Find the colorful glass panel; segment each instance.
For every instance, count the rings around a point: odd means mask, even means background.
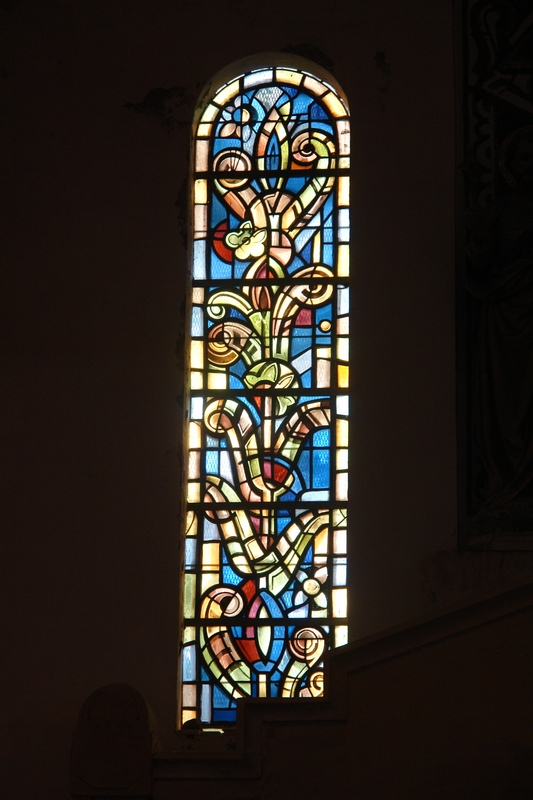
[[[317,697],[323,693],[323,652],[347,642],[347,543],[349,376],[349,122],[347,104],[332,86],[308,72],[289,67],[268,67],[238,76],[218,89],[199,117],[194,146],[192,283],[187,520],[184,552],[183,641],[181,660],[181,722],[198,717],[204,725],[234,723],[238,697]]]

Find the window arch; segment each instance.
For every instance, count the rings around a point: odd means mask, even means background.
[[[214,78],[199,102],[193,133],[193,212],[188,477],[182,613],[183,634],[180,667],[180,722],[197,717],[205,724],[233,723],[238,697],[311,697],[323,694],[323,651],[347,642],[347,539],[349,375],[349,112],[344,93],[322,69],[302,59],[277,53],[238,63]]]

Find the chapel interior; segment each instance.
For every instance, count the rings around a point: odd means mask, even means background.
[[[0,0],[0,49],[2,216],[2,552],[3,631],[0,795],[7,800],[66,800],[71,797],[211,798],[215,800],[311,800],[321,797],[511,800],[533,798],[533,388],[531,384],[533,345],[533,169],[533,15],[528,0],[271,0],[267,4],[238,0]],[[236,729],[220,733],[176,730],[181,527],[185,453],[183,435],[188,264],[189,162],[192,118],[200,91],[221,68],[256,53],[301,55],[331,72],[349,98],[352,129],[352,273],[349,600],[350,644],[329,657],[324,701],[243,701]]]

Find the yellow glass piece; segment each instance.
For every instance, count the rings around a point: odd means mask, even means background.
[[[203,389],[203,373],[198,371],[193,370],[195,371],[191,371],[190,380],[190,389],[196,390]]]
[[[201,589],[203,595],[207,590],[219,583],[219,577],[217,573],[211,573],[203,573],[201,577]]]
[[[348,156],[341,156],[339,159],[339,168],[342,169],[349,169],[350,165],[350,157]]]
[[[257,636],[258,640],[259,648],[265,659],[267,659],[271,642],[272,636],[272,629],[268,626],[262,626],[257,629]],[[261,616],[265,616],[263,613]]]
[[[196,684],[183,684],[182,689],[182,698],[183,706],[192,707],[196,706]]]
[[[350,180],[348,176],[342,176],[338,178],[338,184],[337,188],[338,194],[338,202],[340,207],[348,207],[350,200]]]
[[[201,498],[201,486],[200,482],[193,481],[189,481],[188,486],[188,495],[187,495],[189,503],[196,503],[200,502]]]
[[[342,419],[336,419],[336,442],[338,447],[348,447],[349,437],[349,429],[348,420]]]
[[[349,245],[347,244],[338,244],[337,263],[337,272],[340,277],[345,277],[349,276],[350,272]]]
[[[341,361],[349,361],[349,339],[346,337],[338,337],[337,340],[337,358]]]
[[[203,569],[210,571],[218,570],[220,565],[220,544],[217,542],[209,542],[202,545],[202,565]]]
[[[184,599],[183,614],[185,619],[190,619],[195,617],[195,604],[196,582],[196,575],[191,573],[186,573],[184,576]]]
[[[195,641],[196,637],[195,630],[193,627],[184,627],[182,639],[183,639],[183,644],[186,644],[190,642]]]
[[[207,204],[207,181],[204,179],[200,179],[195,181],[194,188],[194,199],[195,203],[200,204]]]
[[[194,287],[192,291],[192,297],[193,303],[202,305],[204,302],[204,297],[205,293],[203,287]]]
[[[189,449],[197,449],[201,447],[202,440],[201,433],[202,429],[201,427],[201,423],[193,421],[189,422]]]
[[[348,644],[348,626],[335,626],[334,631],[334,646],[339,647]]]
[[[348,452],[349,452],[347,448],[341,448],[337,450],[336,459],[336,465],[338,470],[348,470]]]
[[[182,725],[186,723],[188,721],[192,719],[196,719],[197,716],[196,709],[183,709],[182,712]]]
[[[320,229],[313,238],[313,263],[317,264],[321,261],[322,249],[321,244],[322,246],[322,238]]]
[[[190,355],[190,359],[191,367],[197,369],[203,369],[204,365],[204,344],[202,340],[195,340],[193,339],[190,344],[191,346]]]
[[[346,548],[347,542],[347,534],[346,529],[335,529],[333,535],[333,553],[342,555],[347,552]]]
[[[218,91],[214,99],[217,104],[223,106],[231,100],[237,94],[239,90],[240,80],[236,79]]]
[[[259,688],[258,695],[260,697],[267,697],[267,676],[263,673],[259,673],[258,680],[259,678],[258,685],[258,690]]]
[[[331,112],[335,118],[345,117],[348,113],[347,109],[341,99],[333,92],[330,92],[322,98],[322,101]]]
[[[290,69],[280,68],[276,68],[276,80],[290,84],[290,85],[299,86],[303,79],[303,75],[301,73],[294,71]]]
[[[204,123],[199,123],[197,133],[198,138],[204,138],[202,137],[208,138],[211,134],[212,127],[212,123]]]
[[[205,110],[202,115],[201,120],[202,123],[209,122],[213,122],[220,110],[217,106],[212,103],[210,103]]]
[[[348,472],[341,472],[336,474],[336,499],[342,501],[346,501],[348,498]]]
[[[257,560],[263,555],[263,551],[256,539],[250,539],[246,544],[246,550],[249,557],[253,560]]]
[[[337,369],[338,373],[338,386],[341,388],[349,388],[349,367],[344,365],[338,365]]]
[[[345,509],[333,509],[333,525],[337,527],[346,527],[347,523],[347,513]]]
[[[329,89],[318,80],[310,75],[306,75],[303,84],[305,88],[309,89],[311,93],[315,94],[316,96],[320,97],[325,94]]]
[[[197,535],[198,521],[197,516],[195,512],[190,510],[187,512],[186,529],[186,535],[189,536],[194,537]]]
[[[314,541],[315,545],[314,549],[316,554],[327,555],[328,551],[328,529],[324,528],[316,535]]]
[[[197,172],[206,172],[208,168],[209,146],[208,140],[197,140],[196,145],[196,162],[195,167]]]
[[[219,372],[208,372],[208,388],[213,389],[227,389],[227,377],[225,373]]]
[[[345,618],[347,615],[347,588],[334,588],[331,593],[332,595],[332,616],[336,618]]]
[[[198,479],[200,476],[200,452],[197,450],[191,450],[189,453],[189,474],[188,472],[189,479]]]

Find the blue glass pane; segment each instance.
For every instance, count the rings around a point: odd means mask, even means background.
[[[313,453],[313,488],[328,488],[330,483],[330,463],[329,450],[315,450]]]
[[[236,722],[236,711],[229,711],[213,710],[213,722]]]
[[[182,664],[183,680],[186,682],[193,682],[196,678],[196,649],[195,645],[187,645],[183,648],[182,655]]]
[[[190,538],[191,537],[185,539],[185,567],[193,567],[196,562],[196,539]]]
[[[311,107],[311,119],[316,120],[327,120],[328,116],[326,112],[321,105],[317,103],[313,103]]]
[[[222,570],[222,576],[223,582],[227,584],[238,585],[242,582],[242,577],[236,574],[229,566],[225,566]]]
[[[213,691],[213,704],[214,708],[219,709],[225,709],[230,707],[230,697],[221,689],[215,684]]]

